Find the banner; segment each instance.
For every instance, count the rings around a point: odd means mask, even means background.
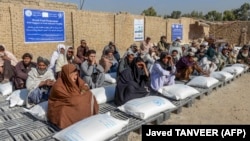
[[[30,43],[49,42],[64,42],[65,40],[65,16],[63,11],[59,11],[41,10],[29,9],[25,9],[23,10],[24,20],[24,29],[25,39],[25,43]]]
[[[142,19],[134,19],[134,41],[143,41],[144,39],[144,20]]]
[[[183,25],[181,24],[172,24],[172,41],[176,40],[178,36],[182,41],[183,37]]]

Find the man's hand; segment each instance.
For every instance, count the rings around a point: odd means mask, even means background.
[[[171,55],[166,56],[169,58],[169,64],[172,66],[174,66],[173,59]]]
[[[203,70],[203,75],[207,77],[211,76],[210,75],[208,72],[204,71]]]
[[[139,62],[138,65],[140,65],[144,68],[146,68],[146,64],[143,62]]]
[[[10,60],[10,59],[4,52],[4,56],[3,54],[2,59],[6,60]]]
[[[51,86],[56,82],[54,80],[48,79],[45,81],[47,86]]]

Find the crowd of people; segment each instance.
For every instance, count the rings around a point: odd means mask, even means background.
[[[21,61],[18,62],[15,56],[11,52],[7,51],[3,45],[0,45],[0,81],[2,84],[12,81],[15,89],[28,89],[28,94],[26,100],[26,107],[30,108],[35,105],[44,101],[48,101],[48,118],[50,122],[62,129],[82,119],[98,113],[99,108],[96,99],[90,90],[104,86],[105,74],[112,73],[116,73],[116,87],[114,101],[117,106],[122,105],[132,99],[144,97],[164,86],[170,85],[174,85],[176,80],[188,82],[191,75],[200,75],[209,76],[212,72],[221,70],[229,64],[242,63],[250,65],[250,60],[249,45],[244,45],[239,52],[235,51],[233,46],[227,43],[206,42],[208,41],[199,42],[193,41],[190,45],[186,46],[182,45],[179,37],[172,44],[167,43],[166,36],[162,36],[157,44],[153,44],[149,36],[137,46],[134,42],[122,56],[114,42],[109,42],[103,49],[100,60],[96,60],[96,51],[88,47],[86,40],[81,40],[80,45],[74,53],[74,47],[62,44],[58,44],[57,49],[53,52],[50,60],[41,56],[37,58],[36,62],[33,62],[33,57],[31,53],[24,53]]]

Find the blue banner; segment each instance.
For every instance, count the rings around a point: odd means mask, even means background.
[[[64,12],[62,11],[39,10],[29,9],[24,9],[24,26],[25,42],[28,43],[50,42],[64,42],[65,40],[65,19]]]
[[[181,24],[172,24],[172,41],[176,40],[178,36],[182,41],[183,35],[183,25]]]

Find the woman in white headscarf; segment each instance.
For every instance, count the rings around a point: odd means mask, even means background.
[[[66,48],[64,44],[58,44],[57,46],[57,50],[54,51],[51,57],[50,62],[49,68],[53,70],[54,74],[55,72],[55,67],[56,61],[58,58],[60,54],[64,54],[65,50],[65,48]]]

